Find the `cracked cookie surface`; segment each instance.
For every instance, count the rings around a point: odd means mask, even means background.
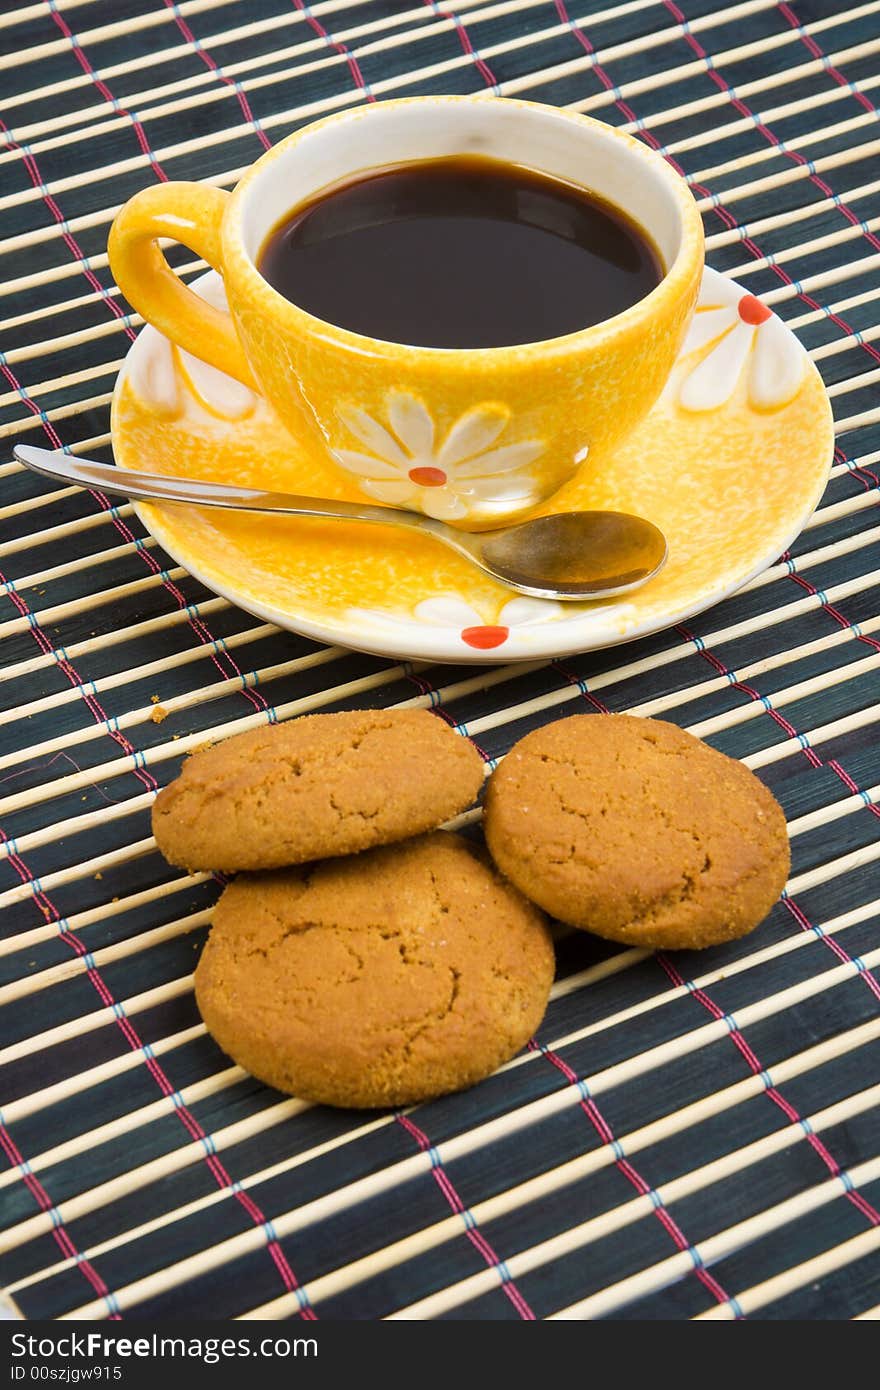
[[[180,776],[160,793],[153,806],[152,826],[159,849],[172,864],[191,869],[237,871],[273,868],[356,852],[425,832],[470,806],[483,784],[483,762],[475,747],[435,716],[423,710],[371,710],[312,715],[242,733],[193,755],[184,763]]]
[[[745,935],[763,920],[782,891],[791,864],[784,814],[771,793],[749,769],[670,723],[624,715],[571,716],[533,731],[517,743],[492,775],[485,798],[484,831],[489,849],[502,872],[525,894],[563,922],[627,944],[655,948],[700,948]]]
[[[543,914],[508,884],[466,840],[441,831],[351,858],[243,877],[226,887],[215,910],[213,927],[196,971],[196,998],[204,1021],[220,1047],[249,1072],[276,1088],[315,1102],[361,1108],[408,1104],[472,1085],[519,1051],[543,1018],[554,973],[553,943]]]

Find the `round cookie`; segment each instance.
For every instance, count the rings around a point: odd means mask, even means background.
[[[159,848],[170,863],[190,869],[234,871],[272,868],[355,852],[408,837],[433,828],[472,804],[483,783],[483,761],[475,748],[436,716],[422,710],[375,710],[312,715],[246,732],[196,753],[185,762],[180,776],[160,793],[153,804],[152,829]]]
[[[542,1020],[554,973],[554,951],[544,915],[516,891],[461,837],[442,831],[350,858],[237,879],[223,891],[195,977],[197,1003],[208,1029],[223,1050],[253,1075],[281,1090],[315,1102],[361,1108],[403,1105],[467,1087],[490,1073],[522,1047]]]
[[[565,923],[626,944],[655,948],[700,948],[745,935],[767,915],[784,886],[791,863],[784,814],[768,789],[744,766],[670,723],[624,715],[573,716],[533,731],[516,744],[491,777],[485,798],[484,831],[491,853],[504,874],[530,898]]]

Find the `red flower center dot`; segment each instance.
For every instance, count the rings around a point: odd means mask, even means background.
[[[442,469],[429,466],[411,468],[408,474],[409,479],[419,486],[426,487],[436,487],[443,486],[447,480],[447,475]]]
[[[772,311],[765,306],[759,299],[752,295],[745,295],[738,302],[737,307],[740,319],[750,326],[756,326],[766,321],[771,315]]]
[[[471,647],[482,650],[491,649],[499,646],[505,642],[509,634],[509,628],[505,626],[476,626],[461,630],[461,636],[463,641]]]

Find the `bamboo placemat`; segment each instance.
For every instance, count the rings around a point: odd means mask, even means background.
[[[879,1],[561,0],[319,0],[39,0],[0,13],[1,428],[0,633],[4,674],[0,720],[2,1148],[0,1278],[25,1317],[847,1318],[880,1316],[880,825],[878,757],[880,365]],[[705,214],[709,261],[770,302],[804,340],[835,398],[839,446],[829,488],[811,525],[773,569],[689,626],[604,653],[526,667],[414,669],[282,634],[207,592],[160,552],[126,505],[40,481],[7,459],[14,439],[106,457],[112,380],[139,325],[110,280],[104,244],[114,211],[155,178],[202,178],[227,187],[268,144],[321,113],[394,94],[477,91],[562,104],[635,132],[687,172]],[[335,1113],[274,1094],[232,1067],[203,1032],[190,979],[218,888],[208,877],[170,871],[150,840],[149,805],[191,744],[257,719],[358,705],[433,707],[496,760],[526,730],[564,713],[603,708],[658,714],[696,731],[759,772],[787,809],[794,859],[788,894],[756,937],[701,955],[652,956],[579,938],[564,943],[553,1001],[535,1046],[474,1090],[397,1115]]]

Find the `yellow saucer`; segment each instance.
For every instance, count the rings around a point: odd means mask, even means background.
[[[663,572],[640,591],[610,603],[556,603],[515,596],[438,543],[414,533],[347,523],[139,503],[138,514],[166,551],[206,585],[261,618],[319,640],[389,656],[433,661],[492,662],[553,657],[608,646],[670,626],[718,602],[773,562],[800,532],[824,491],[834,447],[832,411],[820,376],[784,323],[734,282],[707,268],[693,326],[660,403],[607,467],[598,471],[588,463],[542,510],[609,509],[644,515],[665,531],[671,555]],[[115,459],[120,466],[248,486],[363,501],[356,478],[324,459],[299,452],[268,406],[241,386],[172,347],[148,325],[134,343],[118,379],[111,412]],[[211,271],[193,285],[205,298],[222,304],[220,279]]]

